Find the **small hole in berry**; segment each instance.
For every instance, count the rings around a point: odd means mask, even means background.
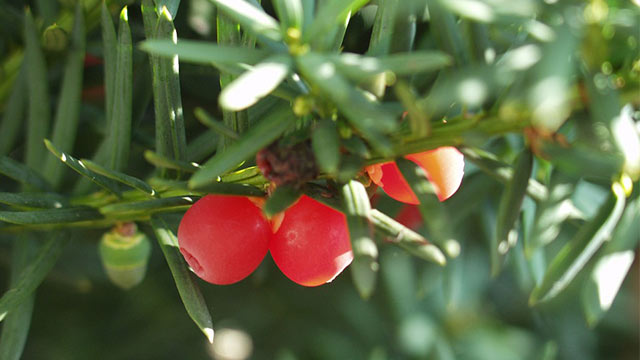
[[[199,277],[203,277],[204,275],[204,270],[196,258],[192,255],[185,249],[181,247],[180,246],[180,250],[188,264]]]

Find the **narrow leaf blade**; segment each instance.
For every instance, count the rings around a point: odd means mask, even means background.
[[[158,242],[168,264],[174,279],[177,288],[186,310],[189,315],[196,324],[205,335],[209,342],[213,342],[214,331],[211,316],[203,297],[193,275],[189,271],[188,266],[178,248],[178,240],[162,217],[155,216],[151,218],[151,223]]]
[[[49,140],[45,139],[44,141],[47,149],[61,161],[80,174],[88,178],[93,182],[108,191],[120,197],[120,190],[117,183],[88,169],[82,162],[67,154],[59,151]]]
[[[272,142],[294,123],[295,118],[289,106],[280,106],[268,115],[245,133],[242,138],[228,147],[225,152],[218,153],[208,161],[193,175],[189,181],[189,187],[196,188],[215,182],[216,178],[256,153],[258,151]]]
[[[541,284],[532,291],[529,300],[531,305],[550,300],[556,296],[567,287],[605,241],[610,238],[611,234],[621,217],[624,209],[626,200],[622,185],[614,183],[606,203],[602,204],[595,217],[583,225],[573,239],[563,247],[550,264]]]
[[[276,89],[280,83],[284,80],[291,71],[292,61],[288,55],[275,55],[266,59],[246,72],[229,84],[221,91],[219,99],[220,105],[225,109],[231,111],[238,111],[243,110],[253,105]]]

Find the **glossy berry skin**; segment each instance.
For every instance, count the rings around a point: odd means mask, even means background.
[[[464,156],[454,147],[442,147],[437,149],[420,153],[411,154],[404,157],[420,166],[425,172],[428,179],[434,187],[436,194],[440,201],[444,201],[453,195],[457,190],[461,184],[464,172]],[[419,204],[418,198],[400,172],[395,162],[389,162],[371,166],[366,169],[373,182],[380,186],[387,195],[399,201],[410,204]]]
[[[178,230],[178,240],[181,252],[188,263],[197,275],[204,280],[211,283],[221,285],[231,284],[240,281],[252,273],[259,265],[268,251],[269,242],[271,235],[271,227],[259,208],[247,197],[219,195],[207,195],[198,201],[185,213]]]
[[[273,235],[269,249],[276,264],[287,277],[298,284],[306,286],[318,286],[331,281],[347,267],[353,259],[346,220],[343,214],[307,196],[303,195],[293,206],[286,210],[282,222]]]

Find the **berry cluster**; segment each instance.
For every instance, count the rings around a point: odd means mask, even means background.
[[[185,214],[179,226],[178,235],[180,250],[193,271],[201,278],[211,283],[221,285],[235,283],[250,275],[258,266],[269,250],[277,265],[286,276],[296,283],[307,286],[317,286],[329,282],[351,263],[353,257],[345,218],[343,214],[306,196],[302,196],[296,203],[284,212],[284,217],[277,217],[278,221],[271,221],[265,218],[256,200],[241,196],[207,195],[191,207]]]
[[[236,283],[249,275],[259,266],[268,251],[282,272],[292,281],[305,286],[318,286],[331,281],[349,265],[353,258],[345,215],[305,195],[283,213],[271,219],[267,219],[262,212],[260,200],[243,196],[207,195],[191,207],[185,214],[179,226],[178,235],[180,249],[185,259],[199,277],[211,283],[220,285]],[[433,186],[439,199],[443,201],[456,192],[462,180],[464,165],[463,155],[452,147],[445,147],[434,150],[405,156],[422,167]],[[372,180],[394,199],[411,204],[419,203],[417,197],[399,171],[395,163],[391,162],[371,166],[366,169]],[[270,152],[264,154],[272,165],[278,157]]]

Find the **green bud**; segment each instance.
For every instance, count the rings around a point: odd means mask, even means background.
[[[144,278],[151,250],[151,243],[144,233],[138,232],[135,223],[126,223],[117,226],[111,231],[103,235],[99,247],[100,256],[105,270],[110,280],[117,286],[124,289],[129,289],[139,284]]]
[[[42,42],[45,49],[51,51],[61,51],[65,50],[68,45],[69,37],[66,31],[56,24],[53,24],[46,28],[43,34]]]

